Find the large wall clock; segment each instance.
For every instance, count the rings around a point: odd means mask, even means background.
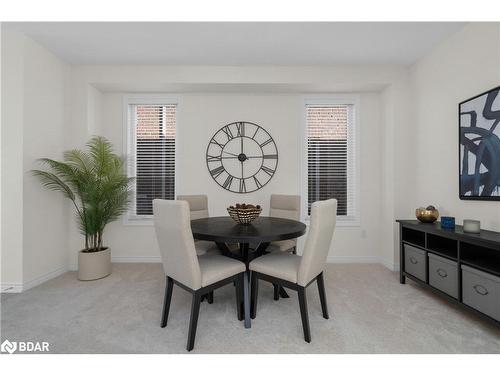
[[[239,193],[248,193],[258,190],[268,183],[276,172],[278,161],[278,153],[276,145],[270,134],[264,129],[258,125],[250,122],[234,122],[223,127],[213,135],[207,147],[206,156],[207,166],[211,176],[220,186],[229,191]]]

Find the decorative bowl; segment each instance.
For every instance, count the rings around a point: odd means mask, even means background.
[[[434,222],[438,219],[439,215],[439,211],[433,206],[429,206],[425,208],[421,207],[420,207],[416,209],[416,217],[420,222],[425,223],[432,223]]]
[[[227,210],[231,218],[239,224],[249,224],[259,216],[263,209],[258,205],[255,206],[250,204],[236,204],[235,206],[231,206],[227,208]]]

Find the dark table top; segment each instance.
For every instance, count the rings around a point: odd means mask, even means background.
[[[214,217],[192,220],[191,225],[194,239],[218,242],[233,242],[245,243],[268,242],[296,238],[302,236],[306,231],[306,225],[298,221],[272,217],[259,217],[249,224],[237,224],[231,217]]]

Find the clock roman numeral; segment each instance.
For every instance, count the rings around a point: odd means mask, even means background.
[[[224,172],[224,168],[222,165],[218,167],[211,170],[210,171],[211,175],[215,178],[219,176],[220,174]]]
[[[234,136],[229,126],[229,125],[226,126],[222,128],[222,129],[224,133],[225,133],[228,138],[228,141],[232,140],[234,137]]]
[[[240,137],[244,137],[245,135],[245,123],[238,123],[236,124],[237,132],[237,136]]]
[[[253,177],[254,181],[257,187],[257,189],[259,189],[263,186],[258,179],[254,176]]]
[[[275,171],[265,166],[262,166],[261,169],[270,176],[272,176],[273,175]]]
[[[278,159],[278,155],[276,154],[269,154],[267,155],[263,155],[263,159]]]
[[[222,161],[222,157],[221,155],[217,156],[207,155],[207,161],[209,162],[213,162]]]
[[[252,137],[253,140],[257,134],[257,132],[258,132],[260,128],[257,126],[255,131]]]
[[[223,145],[215,140],[213,137],[210,142],[212,144],[214,144],[218,146],[222,149],[224,148],[224,145]]]
[[[223,184],[223,188],[228,189],[230,188],[233,178],[233,176],[229,175],[226,179],[224,183]]]
[[[269,139],[261,144],[260,143],[260,147],[263,147],[272,142],[273,142],[272,138],[269,138]]]
[[[239,187],[239,191],[240,193],[244,193],[246,192],[246,188],[245,179],[241,178],[243,179],[240,179]]]

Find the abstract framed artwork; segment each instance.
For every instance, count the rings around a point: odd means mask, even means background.
[[[469,200],[500,200],[500,102],[500,86],[459,103],[459,189],[460,199]]]

